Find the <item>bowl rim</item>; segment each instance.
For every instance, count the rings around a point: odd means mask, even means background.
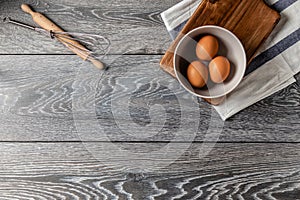
[[[181,86],[183,86],[185,90],[194,95],[203,98],[208,98],[206,99],[217,98],[222,97],[228,94],[234,90],[240,83],[244,77],[246,71],[247,65],[247,59],[245,50],[243,45],[238,37],[233,33],[227,29],[220,26],[214,25],[205,25],[196,28],[190,31],[182,37],[176,46],[173,57],[173,67],[176,77],[179,82]],[[199,30],[201,29],[205,29],[208,28],[214,28],[219,29],[228,33],[236,40],[238,44],[241,48],[242,49],[243,59],[245,62],[245,64],[243,66],[243,71],[242,75],[238,80],[234,86],[223,94],[211,96],[207,96],[198,94],[192,91],[185,86],[182,82],[179,77],[179,73],[176,69],[175,62],[175,58],[177,54],[179,47],[188,36],[194,32]]]

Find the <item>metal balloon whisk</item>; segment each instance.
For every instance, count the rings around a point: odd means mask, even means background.
[[[100,35],[94,34],[81,33],[69,32],[65,32],[58,28],[56,29],[61,31],[46,30],[46,29],[29,25],[12,19],[6,16],[3,20],[4,23],[8,23],[23,27],[37,32],[48,36],[52,39],[59,41],[84,60],[87,60],[93,63],[97,68],[101,69],[105,69],[105,65],[98,59],[99,55],[104,56],[109,51],[110,45],[110,40]],[[40,13],[36,13],[30,10],[27,12],[33,15],[37,14],[41,15]],[[47,23],[53,22],[47,20],[49,19],[45,19]],[[46,22],[43,21],[42,25]]]

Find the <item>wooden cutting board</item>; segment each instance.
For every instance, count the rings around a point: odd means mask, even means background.
[[[169,48],[161,60],[160,65],[165,71],[175,77],[173,66],[173,57],[175,48],[182,37],[190,31],[200,26],[207,25],[217,25],[226,28],[232,32],[241,40],[246,52],[248,63],[250,63],[255,53],[260,46],[270,34],[280,19],[280,14],[271,8],[262,0],[203,0]],[[223,101],[224,97],[223,98],[213,99],[205,99],[210,103],[216,105],[220,104]]]

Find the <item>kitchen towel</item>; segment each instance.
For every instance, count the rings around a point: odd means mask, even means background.
[[[220,105],[214,107],[224,121],[225,120],[249,106],[265,98],[295,82],[294,74],[295,75],[300,72],[300,21],[297,16],[300,12],[300,0],[266,0],[265,2],[280,13],[281,17],[280,21],[271,34],[261,47],[260,47],[253,60],[248,67],[244,78],[237,88],[234,91],[227,95],[226,101]],[[191,16],[201,2],[203,0],[184,0],[162,13],[161,16],[168,31],[172,39],[175,39],[177,35]]]

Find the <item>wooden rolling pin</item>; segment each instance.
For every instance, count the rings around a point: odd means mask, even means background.
[[[83,45],[76,41],[69,38],[61,37],[57,34],[57,39],[66,46],[72,51],[84,60],[88,60],[92,62],[96,67],[100,69],[104,69],[105,68],[104,64],[100,61],[92,57],[91,57],[89,53],[85,51],[80,51],[80,49],[83,49],[89,51]],[[48,31],[59,32],[64,32],[64,30],[63,30],[53,22],[42,14],[37,12],[35,12],[31,9],[29,5],[25,4],[21,4],[21,9],[25,12],[31,15],[34,22],[36,23],[44,29]]]

